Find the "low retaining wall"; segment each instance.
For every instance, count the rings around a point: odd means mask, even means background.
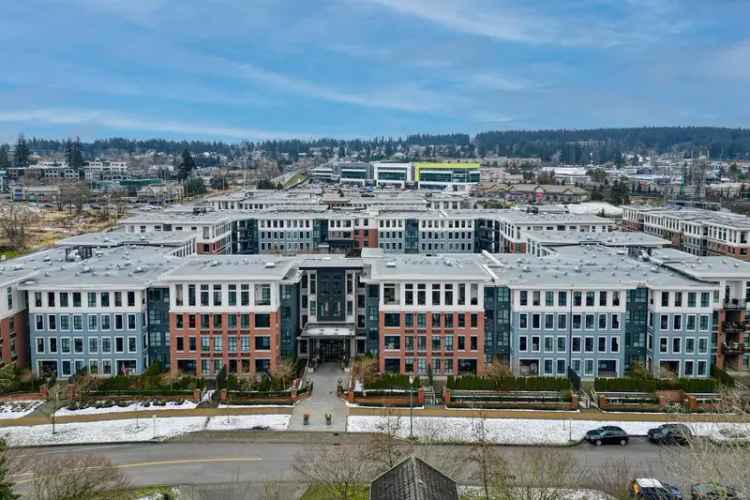
[[[410,403],[414,406],[423,406],[425,399],[424,389],[420,387],[418,390],[413,392],[411,399],[408,390],[377,390],[356,392],[352,390],[345,392],[345,399],[350,403],[367,406],[409,407]]]
[[[452,390],[445,388],[443,392],[443,400],[448,408],[469,408],[502,409],[554,410],[575,410],[579,407],[577,394],[572,393],[568,396],[556,391],[495,391],[479,390],[475,391],[459,390]]]

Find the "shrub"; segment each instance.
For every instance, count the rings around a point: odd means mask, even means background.
[[[733,377],[728,373],[726,371],[715,366],[712,366],[712,371],[711,375],[718,381],[720,385],[730,388],[735,387],[735,382]]]
[[[515,377],[509,376],[497,377],[492,379],[471,375],[466,375],[459,377],[448,376],[447,385],[448,389],[465,390],[486,390],[509,391],[563,391],[570,390],[570,381],[566,378],[544,377]]]
[[[683,390],[689,393],[704,393],[715,392],[717,387],[716,380],[712,379],[689,379],[665,380],[650,378],[637,378],[627,377],[625,378],[599,378],[595,379],[594,387],[597,392],[640,392],[653,393],[659,390]]]
[[[407,389],[410,387],[408,375],[397,374],[393,373],[385,373],[373,379],[366,383],[365,389],[369,390],[374,389]],[[418,388],[422,385],[418,376],[414,378],[414,383],[410,386],[414,389]]]

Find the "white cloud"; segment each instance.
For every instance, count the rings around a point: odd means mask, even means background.
[[[520,80],[505,77],[501,75],[490,73],[478,73],[470,77],[470,81],[475,87],[502,92],[515,92],[529,89],[531,85]]]
[[[312,134],[271,131],[251,128],[231,127],[212,124],[194,124],[169,120],[154,120],[101,110],[93,110],[46,108],[38,109],[7,111],[0,111],[0,122],[22,123],[33,124],[81,126],[87,125],[124,130],[181,134],[199,137],[215,137],[227,139],[245,139],[252,140],[298,138],[314,138],[318,135]]]

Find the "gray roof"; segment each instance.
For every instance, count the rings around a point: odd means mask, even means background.
[[[117,247],[97,251],[93,257],[84,260],[68,261],[61,259],[52,259],[36,264],[37,272],[21,283],[20,289],[30,290],[115,289],[143,289],[157,280],[159,275],[172,267],[180,259],[168,256],[164,249],[149,247]]]
[[[628,246],[651,247],[661,247],[671,245],[671,241],[654,236],[646,233],[638,232],[624,232],[620,231],[604,232],[553,231],[548,230],[525,233],[525,237],[529,240],[533,240],[538,243],[549,245],[566,245],[586,243],[597,243],[606,246]]]
[[[372,281],[394,280],[399,281],[408,280],[425,281],[439,279],[450,279],[470,281],[482,281],[486,282],[491,280],[491,276],[479,254],[455,254],[431,256],[414,254],[415,255],[395,255],[377,259],[371,262],[369,278]]]
[[[420,459],[412,456],[403,460],[388,471],[382,474],[371,482],[369,496],[370,500],[459,500],[456,482],[449,477]]]
[[[218,280],[241,281],[280,281],[292,274],[296,261],[294,257],[284,257],[265,255],[199,255],[180,260],[178,265],[161,276],[162,282]]]
[[[179,246],[187,243],[195,239],[195,233],[186,231],[155,231],[143,233],[130,233],[123,231],[115,231],[111,232],[100,232],[83,234],[71,237],[58,242],[58,245],[62,247],[73,247],[84,246],[101,248],[122,246],[125,245],[152,245]]]

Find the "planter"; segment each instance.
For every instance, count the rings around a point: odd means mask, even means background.
[[[332,426],[332,416],[330,413],[326,413],[325,416],[326,425],[330,426],[331,424]]]
[[[309,425],[310,415],[309,413],[305,413],[304,415],[303,413],[303,425]]]

